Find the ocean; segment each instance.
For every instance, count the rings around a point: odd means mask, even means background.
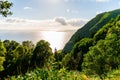
[[[50,44],[50,46],[54,52],[55,47],[57,50],[63,49],[65,45],[69,40],[71,37],[76,31],[41,31],[33,30],[35,31],[23,30],[0,30],[0,38],[2,41],[5,40],[14,40],[20,43],[23,41],[27,41],[26,40],[32,41],[35,45],[39,40],[45,40],[49,42]]]

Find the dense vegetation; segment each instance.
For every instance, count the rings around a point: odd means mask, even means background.
[[[74,70],[78,70],[83,72],[87,75],[100,75],[98,76],[102,79],[106,77],[109,72],[115,70],[119,70],[120,68],[120,50],[120,15],[118,15],[114,20],[114,18],[109,20],[106,24],[93,35],[92,36],[92,37],[85,38],[81,38],[80,41],[76,42],[74,46],[70,52],[66,54],[62,61],[63,61],[63,65],[66,66],[67,69]]]
[[[114,10],[112,11],[106,12],[99,14],[94,18],[91,20],[76,32],[71,38],[65,46],[63,50],[63,52],[64,54],[70,52],[75,44],[77,42],[83,38],[86,37],[90,38],[93,37],[96,32],[104,26],[106,25],[106,22],[107,24],[110,20],[114,20],[120,13],[120,9],[116,9],[118,10]]]
[[[17,42],[12,40],[13,41],[8,40],[0,41],[0,79],[21,80],[71,80],[119,80],[120,78],[120,15],[116,15],[118,14],[117,10],[100,14],[98,15],[102,15],[104,14],[104,18],[103,16],[102,19],[98,20],[100,22],[98,22],[93,19],[91,19],[97,23],[100,23],[105,24],[101,26],[100,24],[95,27],[94,27],[95,31],[95,33],[91,35],[89,32],[90,37],[85,36],[78,39],[71,50],[65,54],[61,53],[63,52],[62,50],[58,51],[55,48],[55,52],[53,53],[49,43],[47,41],[41,40],[35,45],[30,41],[23,41],[21,44]],[[111,18],[110,13],[115,13],[114,18],[112,14],[112,20]],[[91,25],[95,25],[93,24],[91,23]],[[99,28],[99,30],[95,29]]]
[[[19,43],[15,41],[4,40],[6,41],[1,42],[3,41],[0,41],[0,57],[1,61],[0,66],[0,77],[6,77],[8,75],[13,75],[22,74],[26,73],[26,72],[36,68],[39,67],[40,67],[40,68],[45,66],[47,63],[49,59],[50,62],[52,51],[52,49],[48,46],[51,45],[47,42],[43,40],[40,40],[36,45],[35,47],[34,44],[30,41],[23,41],[22,44]]]

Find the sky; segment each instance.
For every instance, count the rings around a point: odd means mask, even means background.
[[[110,11],[116,9],[118,9],[120,6],[120,1],[118,0],[8,0],[13,3],[13,6],[11,10],[13,13],[13,15],[6,18],[0,16],[0,30],[29,30],[27,29],[34,30],[50,30],[61,31],[72,30],[76,30],[80,28],[85,24],[91,19],[97,15],[98,14],[102,12]]]

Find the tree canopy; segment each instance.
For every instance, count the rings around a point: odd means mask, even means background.
[[[12,12],[10,10],[13,4],[14,3],[12,3],[7,0],[0,0],[0,13],[2,16],[7,17],[7,16],[12,14]]]

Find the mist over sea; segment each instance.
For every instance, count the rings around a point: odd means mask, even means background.
[[[23,41],[27,41],[26,40],[32,41],[35,45],[39,40],[45,40],[49,42],[50,44],[50,46],[53,50],[53,52],[55,48],[58,50],[63,49],[63,48],[68,41],[71,37],[76,31],[34,31],[20,30],[1,30],[0,33],[0,38],[2,41],[5,40],[14,40],[20,43]]]

